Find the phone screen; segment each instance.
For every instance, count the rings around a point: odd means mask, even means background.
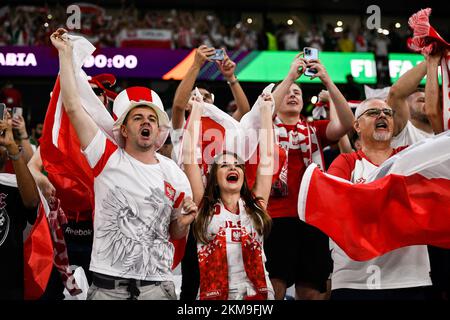
[[[13,117],[18,117],[23,115],[23,108],[19,107],[14,107],[13,110]]]
[[[222,49],[216,49],[214,55],[209,58],[212,60],[224,60],[224,50]]]
[[[6,110],[6,105],[4,103],[0,103],[0,120],[3,120],[4,118],[5,108]]]
[[[318,58],[318,49],[309,47],[305,47],[304,50],[304,56],[305,60],[317,60]],[[309,68],[307,68],[304,74],[307,76],[312,76],[316,74],[317,72],[317,70]]]

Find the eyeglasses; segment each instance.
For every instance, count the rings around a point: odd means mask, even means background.
[[[378,117],[381,113],[382,111],[387,117],[391,118],[394,116],[395,112],[394,110],[386,108],[380,109],[374,108],[370,108],[372,109],[368,109],[361,114],[358,118],[358,119],[362,117],[363,115],[367,115],[370,117]]]
[[[102,88],[96,87],[97,88],[92,88],[92,89],[97,96],[100,96],[104,94],[105,92]]]

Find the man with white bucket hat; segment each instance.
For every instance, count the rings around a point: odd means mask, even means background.
[[[52,44],[58,49],[60,61],[60,77],[62,101],[66,113],[77,133],[83,152],[93,171],[95,196],[94,238],[90,269],[93,273],[93,283],[88,292],[88,299],[176,299],[175,290],[171,268],[173,263],[174,247],[168,239],[180,239],[186,236],[190,225],[197,213],[197,208],[191,199],[192,193],[186,176],[173,161],[155,152],[164,144],[168,134],[169,120],[159,96],[152,90],[142,87],[132,87],[124,90],[116,97],[113,107],[113,140],[102,131],[84,109],[87,99],[79,94],[79,87],[74,62],[76,58],[71,39],[62,28],[51,35]]]

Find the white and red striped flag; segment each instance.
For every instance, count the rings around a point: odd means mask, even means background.
[[[450,130],[439,135],[425,139],[411,146],[384,162],[371,176],[366,184],[353,184],[346,180],[323,173],[314,164],[308,167],[304,175],[299,192],[298,211],[300,219],[322,230],[352,259],[358,261],[369,260],[398,248],[414,245],[432,245],[450,249]]]

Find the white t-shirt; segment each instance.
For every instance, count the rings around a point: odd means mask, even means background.
[[[419,141],[433,136],[433,134],[428,133],[417,128],[408,120],[405,126],[402,131],[392,139],[391,144],[392,147],[395,148],[403,146],[408,146],[413,144]]]
[[[169,240],[169,225],[181,212],[181,204],[184,196],[193,196],[187,177],[172,160],[156,153],[159,164],[145,164],[137,160],[109,140],[99,129],[96,135],[84,153],[94,173],[95,208],[94,227],[94,239],[91,259],[90,270],[96,272],[113,276],[152,281],[172,281],[171,269],[173,261],[174,247]]]
[[[387,253],[379,257],[363,262],[355,261],[348,257],[342,249],[330,239],[330,246],[334,263],[334,267],[332,277],[332,290],[343,288],[356,289],[390,289],[429,286],[431,282],[429,274],[430,270],[430,266],[427,247],[423,245],[419,246],[412,246],[400,248]],[[362,151],[339,156],[346,158],[348,166],[346,168],[331,165],[327,173],[329,173],[351,181],[355,183],[365,183],[370,173],[377,169],[377,166],[370,162]],[[403,148],[398,148],[394,153],[398,152]]]

